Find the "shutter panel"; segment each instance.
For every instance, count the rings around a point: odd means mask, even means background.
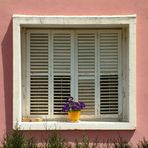
[[[75,35],[76,39],[76,43],[73,37],[73,32],[63,31],[51,31],[51,41],[49,38],[49,33],[38,31],[34,31],[30,32],[28,40],[30,50],[28,54],[29,58],[29,79],[28,81],[30,86],[28,90],[30,99],[30,115],[49,115],[49,91],[51,87],[49,83],[49,60],[52,62],[52,74],[53,81],[52,79],[53,94],[53,101],[50,105],[52,106],[54,115],[63,115],[65,114],[62,110],[66,97],[71,95],[71,91],[77,91],[75,89],[71,90],[72,85],[78,84],[78,100],[83,102],[86,104],[86,108],[82,112],[83,115],[95,115],[95,108],[97,105],[95,101],[97,84],[96,77],[97,70],[96,57],[96,45],[98,48],[100,58],[98,62],[100,66],[100,73],[99,77],[100,87],[100,114],[103,115],[118,115],[119,111],[119,71],[120,71],[119,66],[119,45],[121,41],[120,37],[119,32],[115,31],[100,31],[98,34],[99,40],[99,44],[97,46],[97,38],[95,31],[79,31],[77,30]],[[49,59],[49,41],[50,41],[52,49],[52,55]],[[78,59],[74,58],[71,61],[72,53],[76,53]],[[71,75],[75,77],[77,81],[71,80]],[[73,65],[74,59],[76,60],[77,65]],[[72,45],[75,43],[74,48],[72,52]],[[74,76],[73,72],[75,75],[77,71],[77,76]],[[77,92],[74,92],[75,95]]]
[[[95,113],[95,41],[96,37],[95,33],[86,33],[82,32],[77,34],[77,39],[78,57],[78,99],[86,104],[86,108],[83,110],[82,109],[82,114],[87,115],[94,115]]]
[[[30,51],[29,55],[30,59],[30,115],[47,115],[48,113],[48,33],[37,33],[34,32],[30,33]]]
[[[70,96],[71,90],[71,33],[59,32],[59,33],[54,32],[53,35],[53,64],[54,82],[54,115],[61,115],[66,114],[62,111],[62,107],[64,106],[67,96]]]
[[[101,115],[110,114],[118,114],[118,109],[119,111],[118,105],[119,105],[118,101],[119,95],[119,67],[118,69],[119,62],[119,58],[118,60],[119,54],[119,36],[118,32],[113,32],[104,32],[100,33],[100,113]]]

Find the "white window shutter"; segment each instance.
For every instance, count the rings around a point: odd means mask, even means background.
[[[118,115],[119,109],[119,88],[120,90],[119,83],[120,83],[119,81],[120,73],[119,75],[120,64],[119,60],[120,50],[120,39],[119,32],[115,31],[104,31],[100,32],[99,40],[100,56],[100,98],[100,114],[103,115],[114,115],[112,114]]]
[[[83,102],[86,104],[86,108],[84,110],[83,109],[81,114],[86,115],[95,115],[95,56],[96,34],[93,32],[81,32],[77,33],[77,46],[78,68],[78,100]]]
[[[61,115],[65,114],[62,109],[65,103],[66,98],[71,95],[71,33],[62,31],[64,32],[53,32],[52,36],[53,48],[53,86],[53,94],[54,98],[53,105],[54,105],[53,110],[54,115]]]
[[[48,115],[48,48],[49,44],[48,41],[48,33],[38,32],[39,31],[34,31],[29,33],[29,47],[28,58],[29,56],[28,62],[31,64],[27,64],[30,66],[29,71],[29,83],[30,105],[30,115]]]
[[[28,65],[28,85],[29,111],[30,115],[54,115],[52,116],[61,115],[65,115],[62,109],[65,103],[66,97],[72,94],[80,101],[84,102],[86,104],[86,108],[82,111],[81,115],[97,115],[98,112],[101,116],[108,115],[118,115],[120,110],[120,102],[119,98],[120,94],[120,55],[121,37],[120,31],[108,30],[110,31],[87,30],[65,31],[59,30],[41,31],[36,30],[32,31],[28,31]],[[99,110],[97,113],[97,109]]]

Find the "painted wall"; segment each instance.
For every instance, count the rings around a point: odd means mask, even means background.
[[[123,137],[130,142],[137,143],[140,138],[147,137],[148,139],[148,0],[124,0],[124,2],[120,0],[57,0],[0,0],[0,44],[1,42],[0,51],[0,141],[2,140],[3,134],[12,128],[12,105],[13,101],[12,94],[12,86],[13,82],[12,77],[13,67],[12,58],[13,54],[12,43],[12,14],[45,15],[125,15],[136,14],[137,16],[137,79],[137,127],[135,131],[80,131],[62,131],[62,135],[66,136],[71,141],[75,140],[76,137],[79,138],[83,135],[86,134],[93,139],[98,136],[103,139],[118,137],[119,135]],[[34,131],[32,134],[37,136],[40,135],[40,131]]]

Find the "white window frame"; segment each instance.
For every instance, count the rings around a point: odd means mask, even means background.
[[[81,130],[85,129],[86,130],[95,130],[99,129],[104,130],[134,130],[136,127],[136,15],[111,16],[42,16],[20,15],[13,15],[13,128],[15,128],[17,124],[21,130],[45,130],[49,129],[68,130],[75,130],[73,129]],[[128,45],[126,45],[128,49],[127,51],[128,53],[128,79],[127,83],[128,88],[126,97],[128,98],[128,107],[127,109],[129,113],[127,122],[106,122],[100,121],[102,122],[96,121],[82,121],[75,123],[55,121],[45,122],[22,122],[22,98],[23,94],[22,89],[22,73],[21,68],[22,70],[21,61],[21,27],[41,27],[56,28],[54,27],[64,28],[68,27],[75,28],[79,27],[88,28],[95,28],[109,26],[109,27],[117,25],[118,26],[124,26],[122,25],[128,26]]]

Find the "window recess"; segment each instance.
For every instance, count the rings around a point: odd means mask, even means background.
[[[36,29],[36,30],[27,29],[27,47],[27,57],[28,61],[26,65],[27,80],[26,87],[27,92],[26,95],[26,101],[29,107],[23,106],[24,110],[28,109],[24,116],[30,116],[34,117],[38,116],[45,117],[51,119],[58,118],[62,118],[66,117],[66,113],[63,112],[62,108],[65,103],[67,97],[72,96],[79,101],[85,102],[86,108],[81,112],[82,120],[89,118],[93,119],[110,118],[114,118],[118,119],[119,111],[123,112],[122,111],[122,107],[120,103],[122,102],[122,96],[120,96],[121,86],[121,55],[121,34],[122,30],[108,29],[110,30],[76,30],[78,29],[70,30],[40,30]]]

